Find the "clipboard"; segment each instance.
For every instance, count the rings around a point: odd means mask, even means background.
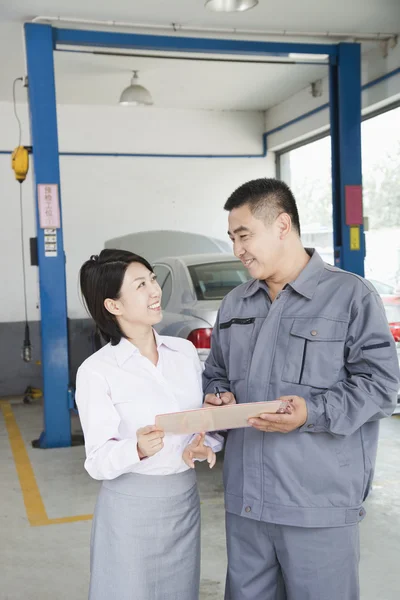
[[[259,402],[208,407],[172,413],[160,414],[155,417],[155,425],[166,433],[179,434],[191,434],[203,432],[218,431],[246,427],[250,427],[247,419],[255,418],[264,413],[285,413],[289,403],[278,400],[273,401]]]

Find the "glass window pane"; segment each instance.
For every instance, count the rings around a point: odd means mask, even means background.
[[[165,309],[170,299],[172,291],[172,277],[170,272],[169,272],[163,284],[162,289],[162,296],[161,305],[162,309]]]
[[[326,262],[333,264],[334,259],[333,248],[332,199],[331,158],[331,140],[328,136],[281,155],[280,159],[281,177],[291,188],[296,200],[299,213],[301,228],[301,236],[304,246],[315,248]]]
[[[382,294],[400,294],[400,138],[400,107],[383,113],[362,123],[363,186],[364,216],[368,218],[368,227],[365,233],[366,245],[365,273],[366,277],[380,282]],[[391,291],[383,290],[384,285],[391,287]]]
[[[166,267],[162,265],[154,265],[153,268],[154,272],[157,276],[157,280],[161,288],[163,287],[165,279],[166,279],[169,273],[169,269]]]
[[[172,292],[172,278],[171,273],[169,268],[164,265],[153,265],[154,272],[157,276],[157,280],[162,290],[161,306],[164,310],[170,299]]]
[[[371,280],[380,294],[400,295],[400,107],[361,122],[362,139],[363,197],[364,208],[366,253],[365,266],[365,277]],[[291,188],[297,201],[304,245],[316,248],[326,262],[333,264],[333,236],[331,180],[331,138],[326,137],[280,155],[281,177]]]
[[[238,285],[249,280],[250,276],[247,270],[240,261],[234,261],[230,262],[218,262],[198,265],[188,266],[189,272],[192,279],[198,300],[222,300],[224,296]]]

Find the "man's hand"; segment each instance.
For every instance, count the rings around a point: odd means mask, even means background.
[[[284,414],[263,414],[258,418],[249,419],[249,424],[260,431],[267,432],[273,432],[288,433],[302,426],[307,420],[308,413],[306,403],[304,398],[297,396],[282,396],[277,400],[289,402],[288,412]]]
[[[220,392],[220,398],[218,398],[216,394],[206,394],[204,401],[204,405],[213,406],[218,406],[225,405],[236,404],[236,400],[234,395],[230,392]]]
[[[214,466],[216,461],[216,455],[214,451],[208,446],[204,444],[205,433],[200,433],[202,434],[197,434],[190,444],[186,447],[183,453],[182,457],[185,463],[191,468],[195,468],[194,459],[198,459],[202,460],[206,459],[211,469]]]

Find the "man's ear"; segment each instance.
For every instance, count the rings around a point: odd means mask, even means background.
[[[289,234],[292,229],[291,216],[287,213],[281,213],[278,217],[277,219],[277,223],[279,232],[279,236],[281,240],[285,239],[285,237]]]

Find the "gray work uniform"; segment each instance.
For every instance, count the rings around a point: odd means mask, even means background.
[[[286,286],[271,304],[266,282],[253,280],[233,289],[222,302],[213,332],[211,350],[203,375],[204,393],[213,393],[215,386],[234,394],[238,403],[272,400],[284,395],[297,395],[306,399],[308,419],[302,427],[288,434],[261,432],[252,427],[228,431],[224,465],[225,504],[227,513],[228,574],[226,598],[230,600],[270,600],[280,597],[296,600],[356,600],[358,596],[358,523],[364,516],[363,502],[370,490],[377,448],[379,420],[393,413],[399,387],[399,368],[396,350],[380,297],[370,283],[362,278],[324,263],[316,251],[308,250],[311,259],[296,280]],[[277,591],[267,592],[268,584],[260,562],[260,547],[265,549],[265,571],[269,569],[272,555],[285,581],[286,595],[279,596]],[[305,556],[316,577],[320,578],[321,595],[316,595],[315,588],[298,589]],[[338,557],[335,552],[347,555],[348,574],[337,572]],[[331,558],[327,561],[316,540],[319,534],[330,546]],[[328,587],[340,577],[348,582],[346,590],[332,591]],[[247,556],[246,562],[239,558],[244,552]]]

